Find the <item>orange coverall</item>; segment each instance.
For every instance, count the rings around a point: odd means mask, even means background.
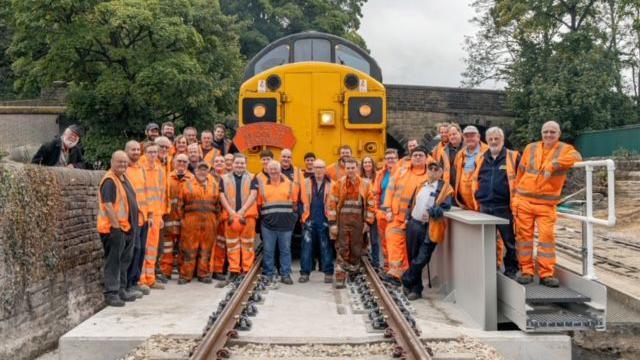
[[[206,180],[203,184],[195,178],[185,183],[182,188],[179,199],[179,209],[182,216],[180,250],[183,262],[180,268],[180,277],[188,280],[192,279],[196,265],[196,258],[198,258],[197,271],[197,277],[204,278],[211,276],[210,266],[209,264],[220,212],[220,199],[219,184],[212,175],[208,175]]]
[[[475,169],[468,172],[463,169],[467,158],[467,147],[463,146],[461,150],[458,152],[454,161],[454,165],[456,169],[456,179],[454,187],[456,204],[463,208],[473,210],[478,210],[474,198],[474,193],[472,189],[473,176],[475,172]],[[477,155],[475,157],[476,163],[476,168],[482,155],[489,147],[485,144],[480,142]]]
[[[521,269],[523,275],[534,275],[535,271],[533,255],[534,235],[534,228],[537,223],[539,236],[537,251],[537,260],[538,272],[541,279],[554,276],[556,261],[555,236],[555,225],[557,218],[556,206],[561,199],[561,193],[569,170],[577,162],[581,160],[581,156],[573,146],[559,141],[550,148],[545,148],[542,142],[536,142],[528,145],[523,153],[517,174],[515,189],[515,198],[512,202],[513,213],[515,218],[516,234],[516,250]]]
[[[152,226],[149,227],[147,238],[145,254],[141,276],[139,283],[149,286],[155,285],[156,280],[155,275],[160,233],[163,216],[166,212],[167,208],[166,185],[165,179],[166,175],[158,162],[151,166],[144,155],[141,158],[146,178],[146,202],[149,212],[149,216],[153,221]]]
[[[382,182],[387,171],[391,171],[391,177],[397,167],[390,169],[384,168],[377,171],[376,177],[372,188],[373,198],[374,196],[375,209],[376,223],[378,227],[378,234],[383,254],[384,270],[389,271],[388,252],[386,242],[386,231],[388,223],[386,216],[386,210],[381,202],[382,194]]]
[[[160,263],[161,272],[169,279],[173,271],[174,263],[174,247],[178,244],[181,230],[180,217],[178,205],[180,193],[183,186],[186,182],[191,180],[195,177],[188,170],[180,180],[178,173],[174,170],[168,175],[169,181],[168,197],[169,209],[169,213],[164,216],[164,226],[161,232],[162,253]],[[181,259],[178,260],[181,264]]]

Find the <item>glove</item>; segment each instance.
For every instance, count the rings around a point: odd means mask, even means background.
[[[337,237],[338,233],[338,229],[336,225],[332,225],[329,230],[330,236],[330,238],[335,240]]]

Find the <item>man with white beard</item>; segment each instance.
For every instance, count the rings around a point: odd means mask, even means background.
[[[509,220],[509,225],[497,225],[497,229],[500,236],[497,246],[497,253],[498,267],[504,265],[504,274],[514,279],[518,269],[518,260],[516,256],[514,225],[514,219],[511,209],[511,202],[515,189],[516,172],[520,161],[520,157],[517,151],[510,150],[504,147],[504,133],[499,127],[492,127],[487,130],[485,135],[489,146],[487,150],[478,157],[477,164],[472,180],[472,189],[475,208],[484,213]]]
[[[71,125],[64,131],[62,135],[47,143],[43,144],[32,159],[31,163],[47,166],[54,166],[85,169],[82,149],[78,144],[83,133],[81,128],[77,125]]]

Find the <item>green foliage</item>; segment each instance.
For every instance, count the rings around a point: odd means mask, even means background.
[[[0,100],[14,99],[16,95],[13,89],[14,75],[11,69],[11,59],[6,51],[10,44],[12,36],[12,33],[8,22],[10,15],[8,4],[8,0],[0,0]]]
[[[223,15],[216,0],[115,0],[111,1],[83,0],[52,1],[44,0],[14,0],[12,4],[15,34],[11,48],[17,78],[16,87],[22,94],[32,94],[56,80],[63,79],[70,82],[69,115],[79,120],[88,129],[86,142],[89,158],[107,160],[105,156],[122,144],[124,139],[133,135],[132,129],[142,129],[150,121],[162,122],[169,118],[183,124],[206,128],[233,111],[241,66],[237,28],[231,17]]]
[[[273,41],[284,36],[310,30],[320,31],[343,37],[366,49],[366,45],[364,41],[356,32],[360,26],[361,9],[366,0],[221,0],[222,9],[225,14],[232,15],[238,18],[244,26],[241,36],[241,46],[242,54],[250,58],[268,44]]]

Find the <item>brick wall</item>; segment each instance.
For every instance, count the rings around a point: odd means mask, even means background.
[[[48,176],[54,177],[60,190],[54,199],[58,209],[53,226],[50,230],[53,234],[43,234],[42,238],[53,235],[57,264],[56,269],[28,284],[13,306],[8,309],[0,305],[0,333],[2,337],[0,344],[0,359],[30,359],[56,346],[59,337],[103,307],[101,270],[103,253],[101,242],[95,230],[95,225],[97,210],[97,187],[104,172],[54,168],[37,167],[28,165],[33,171],[44,172]],[[6,224],[0,223],[0,289],[7,290],[16,285],[7,272],[7,255],[11,240],[2,231]],[[15,163],[0,164],[0,171],[11,172],[19,177],[24,167]],[[35,222],[40,221],[37,215],[28,220]],[[20,181],[32,181],[28,177]],[[46,259],[33,259],[38,262]]]
[[[442,122],[456,122],[464,125],[473,124],[483,128],[494,126],[504,127],[508,136],[514,120],[514,114],[507,109],[506,96],[503,91],[475,89],[452,88],[421,86],[386,84],[387,94],[387,108],[388,132],[395,138],[403,142],[409,138],[422,138],[425,142],[431,139],[435,134],[435,124]]]

